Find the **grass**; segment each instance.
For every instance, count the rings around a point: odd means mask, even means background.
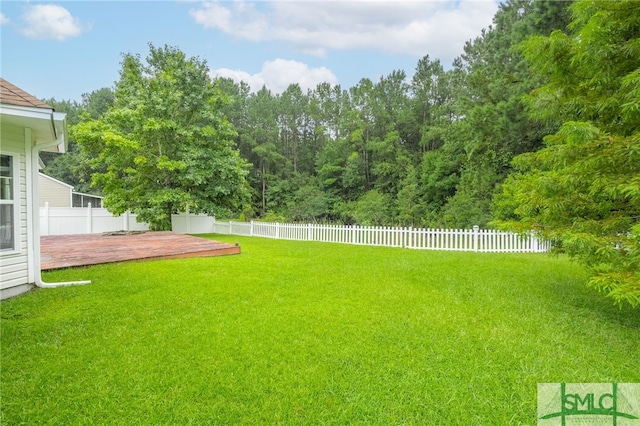
[[[585,286],[586,274],[564,258],[546,255],[431,252],[211,235],[212,239],[241,243],[243,253],[239,256],[116,264],[57,271],[46,274],[46,281],[92,279],[92,285],[34,291],[1,304],[1,424],[287,424],[421,424],[474,425],[537,424],[536,391],[538,382],[640,382],[640,310],[620,310]]]

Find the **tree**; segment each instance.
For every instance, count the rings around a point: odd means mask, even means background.
[[[90,155],[71,138],[69,142],[68,151],[63,154],[45,153],[51,156],[47,158],[42,152],[41,157],[46,165],[44,172],[49,175],[74,186],[75,191],[101,193],[101,188],[91,188],[91,176],[94,171],[90,166]],[[66,112],[68,125],[75,126],[87,116],[96,120],[114,104],[114,92],[109,88],[103,88],[92,92],[83,94],[81,104],[74,101],[56,101],[52,98],[48,103],[57,111]]]
[[[640,6],[636,1],[583,1],[572,4],[571,34],[556,31],[547,37],[534,37],[523,44],[522,48],[534,70],[549,79],[547,84],[532,92],[528,100],[534,117],[548,121],[560,119],[564,122],[558,132],[545,138],[545,147],[537,152],[516,157],[515,163],[518,172],[509,178],[496,202],[496,213],[503,226],[519,229],[533,229],[560,241],[568,254],[591,270],[589,285],[599,290],[619,304],[640,305]]]
[[[279,179],[277,165],[286,164],[286,158],[277,149],[278,135],[276,99],[272,95],[270,91],[264,87],[255,94],[251,95],[248,106],[248,125],[246,131],[246,140],[251,149],[250,159],[254,165],[259,181],[261,198],[260,205],[260,211],[263,217],[266,213],[268,201],[268,186],[276,183]],[[279,167],[281,172],[284,167]]]
[[[415,73],[412,78],[411,89],[413,96],[411,100],[411,110],[415,128],[416,139],[422,152],[432,151],[443,145],[443,129],[451,124],[451,93],[449,89],[448,78],[439,60],[431,61],[428,55],[418,61]]]
[[[111,88],[102,88],[101,89],[82,94],[82,106],[85,112],[92,118],[97,119],[109,109],[115,103],[115,94]],[[69,123],[73,125],[77,123]]]
[[[385,195],[374,189],[363,195],[354,205],[353,218],[357,224],[364,226],[381,226],[390,223],[389,206],[392,203],[388,196]]]
[[[308,179],[306,184],[300,185],[298,190],[295,193],[289,203],[288,210],[288,216],[291,220],[298,221],[311,221],[326,220],[329,212],[329,198],[325,192],[321,189],[316,179]]]
[[[509,0],[500,4],[499,10],[494,17],[494,25],[487,30],[483,30],[480,36],[465,45],[464,52],[453,71],[463,73],[464,77],[456,89],[458,116],[462,118],[454,124],[455,129],[445,143],[458,147],[447,147],[450,152],[460,149],[464,152],[456,193],[448,199],[441,216],[447,226],[464,227],[475,225],[484,226],[491,218],[491,200],[510,171],[512,158],[516,155],[541,148],[544,135],[556,131],[558,123],[537,123],[529,117],[522,99],[525,94],[541,84],[541,79],[530,70],[521,52],[512,47],[533,35],[548,35],[555,28],[564,29],[567,22],[562,19],[567,2],[559,2],[520,0]]]
[[[402,225],[421,225],[424,219],[425,213],[425,206],[419,198],[419,183],[418,174],[414,166],[409,163],[408,168],[407,175],[400,185],[401,188],[398,193],[396,198],[397,210],[397,222]]]
[[[171,229],[171,215],[179,211],[203,212],[216,215],[240,210],[248,199],[248,190],[245,179],[247,173],[246,164],[233,145],[235,130],[220,110],[226,99],[210,80],[206,63],[198,58],[187,58],[179,49],[167,46],[157,48],[150,44],[150,53],[144,64],[138,55],[124,54],[119,80],[116,85],[114,105],[97,120],[86,120],[73,128],[73,136],[93,157],[92,164],[105,170],[93,175],[93,184],[101,187],[105,194],[105,207],[114,214],[121,214],[128,210],[138,214],[138,219],[149,223],[152,229],[159,230]]]
[[[372,139],[369,144],[371,155],[371,173],[374,188],[393,199],[395,199],[400,189],[399,187],[406,177],[408,168],[412,165],[407,146],[410,123],[406,118],[410,116],[407,112],[409,107],[408,98],[409,86],[406,82],[406,75],[404,71],[394,71],[387,76],[382,77],[374,87],[371,105],[375,125]]]

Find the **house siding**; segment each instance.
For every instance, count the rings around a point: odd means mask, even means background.
[[[45,203],[49,203],[49,207],[72,207],[72,186],[63,183],[55,180],[45,175],[39,174],[39,201],[40,207],[45,207]]]
[[[19,191],[19,243],[16,251],[6,252],[0,252],[0,292],[0,298],[5,298],[24,291],[23,287],[29,284],[28,232],[27,219],[27,191],[26,158],[24,135],[24,128],[12,126],[2,126],[0,137],[3,153],[19,155],[19,181],[18,185]]]

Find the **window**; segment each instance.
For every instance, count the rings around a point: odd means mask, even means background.
[[[17,178],[15,168],[18,160],[18,156],[8,155],[3,155],[0,155],[0,251],[11,251],[16,250],[16,236],[18,228],[17,222],[16,207],[17,200],[16,199]]]

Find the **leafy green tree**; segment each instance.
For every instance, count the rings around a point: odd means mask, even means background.
[[[449,151],[463,150],[464,155],[459,170],[460,175],[455,194],[448,199],[441,216],[447,226],[469,226],[475,224],[483,226],[491,219],[491,200],[510,171],[512,157],[541,148],[544,135],[556,131],[558,123],[539,123],[530,118],[522,99],[523,95],[540,85],[543,80],[529,69],[522,52],[513,49],[514,45],[536,34],[547,35],[557,28],[564,29],[566,22],[561,19],[568,3],[521,0],[509,0],[501,4],[494,18],[494,25],[485,30],[475,39],[467,43],[454,71],[464,76],[456,89],[456,113],[461,119],[455,122],[453,131],[448,132],[446,143],[454,145]]]
[[[413,95],[410,101],[414,127],[411,133],[415,133],[419,148],[414,147],[415,151],[419,150],[423,152],[432,151],[441,147],[444,141],[443,136],[446,128],[452,124],[452,92],[450,86],[450,78],[444,70],[439,60],[432,61],[428,55],[418,61],[415,73],[411,81],[411,91]]]
[[[425,206],[420,197],[418,173],[413,165],[409,164],[407,174],[400,186],[401,188],[398,193],[396,201],[397,207],[397,222],[402,225],[409,225],[416,226],[424,224],[425,210]]]
[[[128,210],[138,214],[139,220],[150,223],[152,229],[160,230],[171,229],[171,215],[179,211],[204,212],[217,215],[240,210],[248,199],[248,190],[245,179],[247,165],[233,145],[235,130],[220,110],[226,99],[210,80],[206,63],[198,58],[187,58],[179,49],[166,46],[159,49],[150,44],[150,52],[145,64],[138,55],[124,54],[120,78],[116,86],[114,105],[97,120],[86,120],[73,129],[74,138],[93,156],[92,164],[105,170],[93,175],[93,184],[103,188],[105,195],[105,206],[113,213],[120,214]]]
[[[320,83],[316,88],[309,96],[310,112],[313,116],[317,128],[316,132],[320,131],[328,139],[339,139],[343,136],[341,133],[342,128],[340,126],[342,115],[348,107],[349,100],[347,92],[342,90],[339,85],[332,86],[328,83]]]
[[[328,219],[336,219],[339,215],[336,209],[336,205],[350,198],[346,190],[346,183],[344,180],[349,152],[349,146],[342,137],[337,139],[329,139],[318,154],[316,158],[316,176],[318,180],[318,186],[326,195],[329,205],[329,215]]]
[[[87,152],[78,145],[73,138],[70,138],[67,152],[63,154],[40,153],[45,165],[44,173],[74,186],[75,190],[79,192],[94,193],[101,194],[100,188],[91,188],[91,175],[94,171],[90,166],[90,158]],[[114,92],[108,88],[103,88],[92,92],[83,94],[81,104],[74,101],[57,101],[53,99],[46,101],[58,111],[67,113],[67,122],[70,127],[79,123],[86,115],[96,120],[114,103]]]
[[[82,94],[82,108],[91,118],[98,119],[115,103],[115,94],[113,90],[109,88],[102,88],[91,92]],[[78,121],[68,123],[72,125],[77,124]]]
[[[640,4],[634,1],[582,1],[572,4],[571,34],[556,31],[547,37],[534,37],[523,44],[523,49],[534,70],[549,79],[549,83],[532,92],[528,102],[535,117],[549,121],[564,121],[559,131],[545,139],[545,147],[537,152],[516,157],[515,163],[518,172],[509,178],[496,202],[496,214],[502,221],[502,225],[517,229],[536,229],[548,237],[560,240],[564,249],[592,272],[589,284],[620,304],[640,305]]]
[[[277,116],[278,112],[276,99],[265,86],[256,93],[250,96],[248,102],[248,118],[243,145],[247,145],[250,150],[250,154],[247,158],[254,164],[255,172],[258,178],[258,189],[260,196],[260,211],[262,215],[266,214],[268,199],[268,185],[276,185],[280,178],[280,173],[285,172],[286,157],[277,149],[278,137]]]
[[[374,189],[363,195],[353,206],[354,208],[352,212],[353,218],[357,224],[365,226],[380,226],[388,224],[391,222],[389,208],[391,201],[389,197]]]
[[[424,222],[428,225],[434,227],[440,227],[444,226],[441,211],[447,200],[455,194],[457,185],[460,179],[460,169],[463,162],[463,155],[460,148],[456,145],[447,143],[442,148],[432,151],[426,152],[423,157],[421,165],[421,178],[420,183],[421,197],[423,201],[425,212]]]
[[[288,211],[288,217],[294,221],[320,221],[325,220],[329,217],[330,211],[330,200],[328,194],[322,190],[316,179],[307,179],[306,184],[300,186],[298,190],[294,193],[292,198],[289,202]]]
[[[323,130],[315,124],[320,120],[311,114],[311,97],[310,92],[304,93],[298,83],[289,85],[285,91],[277,97],[276,110],[278,114],[277,122],[279,134],[277,145],[281,153],[287,160],[287,167],[291,167],[291,174],[300,173],[308,175],[314,173],[315,158],[324,143]]]
[[[413,165],[408,148],[409,139],[414,139],[416,135],[411,135],[412,129],[409,112],[409,86],[406,82],[406,74],[402,71],[394,71],[387,76],[382,77],[374,87],[372,102],[371,106],[375,123],[373,137],[369,145],[371,154],[371,173],[373,180],[373,187],[395,200],[409,167]]]
[[[357,160],[350,164],[351,167],[358,167],[358,170],[354,172],[363,177],[363,186],[356,190],[364,192],[372,187],[371,160],[371,144],[374,134],[375,118],[374,118],[372,106],[374,102],[374,83],[369,79],[363,77],[358,84],[349,90],[350,100],[350,108],[343,120],[343,125],[345,129],[346,138],[352,149],[352,153],[356,153]]]
[[[419,175],[417,190],[420,207],[421,219],[418,223],[442,227],[441,210],[449,198],[455,194],[464,158],[459,138],[454,137],[455,124],[459,118],[456,114],[456,95],[463,85],[464,74],[459,67],[446,73],[438,60],[433,61],[426,55],[418,62],[411,84],[411,112],[414,118],[418,147],[414,149],[420,162],[416,169]]]

